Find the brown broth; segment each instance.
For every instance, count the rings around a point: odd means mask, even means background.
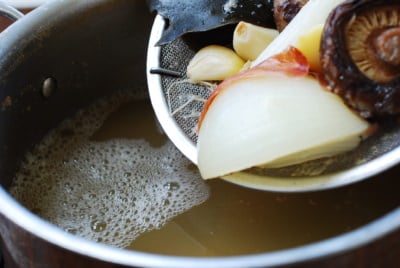
[[[146,232],[137,237],[127,248],[133,250],[174,255],[203,256],[219,256],[236,255],[257,253],[289,248],[328,238],[352,230],[369,222],[385,214],[400,205],[400,196],[397,191],[400,187],[400,169],[397,167],[387,172],[358,184],[337,189],[320,192],[296,194],[283,194],[258,191],[237,186],[219,179],[207,181],[210,191],[210,196],[207,201],[175,217],[159,229]],[[119,108],[116,112],[112,113],[92,138],[96,141],[104,141],[123,138],[128,139],[145,139],[151,146],[157,148],[169,142],[161,132],[156,123],[150,104],[146,101],[135,101]],[[188,169],[196,168],[189,164]]]
[[[205,256],[235,255],[265,252],[293,247],[328,238],[354,229],[375,219],[398,206],[400,200],[398,192],[399,182],[399,170],[393,170],[369,181],[358,185],[319,193],[295,194],[279,194],[262,192],[243,188],[218,180],[210,182],[211,196],[208,201],[178,216],[161,229],[143,234],[131,244],[130,249],[154,252],[163,254]],[[172,235],[177,245],[171,243]]]
[[[349,187],[321,192],[297,194],[281,194],[265,192],[243,188],[221,180],[214,180],[207,182],[211,190],[211,196],[206,202],[176,217],[162,228],[145,233],[138,237],[128,248],[136,250],[165,254],[199,256],[239,255],[263,252],[282,249],[297,246],[331,237],[352,230],[377,218],[396,207],[400,204],[400,196],[398,192],[400,185],[400,169],[397,168],[364,182]],[[166,138],[159,135],[155,135],[157,128],[154,120],[141,120],[140,124],[146,127],[139,129],[135,127],[134,118],[129,118],[134,112],[131,105],[123,108],[105,123],[101,131],[102,139],[109,139],[129,133],[129,137],[137,138],[141,135],[151,140],[153,144],[164,142]],[[148,103],[143,103],[140,108],[149,116]]]

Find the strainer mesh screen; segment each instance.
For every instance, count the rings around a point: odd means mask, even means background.
[[[174,115],[174,118],[183,131],[189,138],[195,142],[197,141],[197,136],[196,129],[199,115],[204,105],[205,100],[209,97],[211,90],[209,86],[195,84],[189,81],[186,77],[186,68],[190,60],[195,54],[183,40],[179,39],[165,46],[161,49],[160,62],[160,67],[177,71],[185,75],[183,78],[176,78],[168,76],[162,76],[162,87],[164,95],[169,107],[170,112]]]
[[[292,176],[313,176],[328,174],[347,169],[374,159],[385,153],[390,151],[400,145],[400,128],[396,120],[389,120],[380,124],[377,132],[371,137],[361,143],[355,150],[335,157],[322,159],[302,164],[284,168],[274,169],[265,169],[255,168],[250,170],[249,172],[271,176],[283,177]],[[211,92],[210,87],[198,85],[189,82],[186,76],[180,78],[176,78],[168,76],[162,76],[162,89],[170,110],[181,129],[188,137],[196,143],[197,139],[196,128],[198,117],[202,109],[204,102],[209,96]],[[160,58],[160,66],[167,69],[179,71],[183,74],[186,74],[186,69],[190,60],[195,54],[181,38],[171,43],[162,47]]]

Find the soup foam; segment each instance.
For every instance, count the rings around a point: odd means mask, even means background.
[[[169,141],[158,147],[151,146],[145,138],[131,139],[123,138],[95,141],[91,138],[102,125],[109,115],[126,100],[126,96],[119,96],[108,100],[103,100],[78,113],[72,118],[65,121],[57,128],[51,131],[27,156],[16,176],[10,192],[19,202],[38,215],[69,232],[91,240],[119,247],[126,247],[143,232],[160,228],[172,218],[207,200],[209,196],[209,190],[196,169],[189,169],[190,163]]]

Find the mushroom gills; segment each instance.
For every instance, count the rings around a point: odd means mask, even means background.
[[[354,17],[345,29],[345,35],[348,52],[354,62],[363,74],[372,80],[382,83],[387,83],[399,76],[400,72],[400,4],[396,7],[391,6],[372,9],[368,9]]]
[[[374,119],[400,114],[400,0],[353,0],[344,2],[335,8],[326,21],[323,33],[320,52],[322,69],[329,88],[344,99],[347,105],[359,113],[362,117]]]

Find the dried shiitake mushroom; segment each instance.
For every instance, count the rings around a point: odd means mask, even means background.
[[[368,118],[399,114],[400,110],[400,0],[349,0],[340,5],[331,13],[326,22],[322,38],[321,49],[321,63],[329,88],[342,97],[348,105],[359,112],[361,116]]]
[[[306,3],[309,1],[307,0],[274,0],[274,18],[276,26],[280,33]]]

